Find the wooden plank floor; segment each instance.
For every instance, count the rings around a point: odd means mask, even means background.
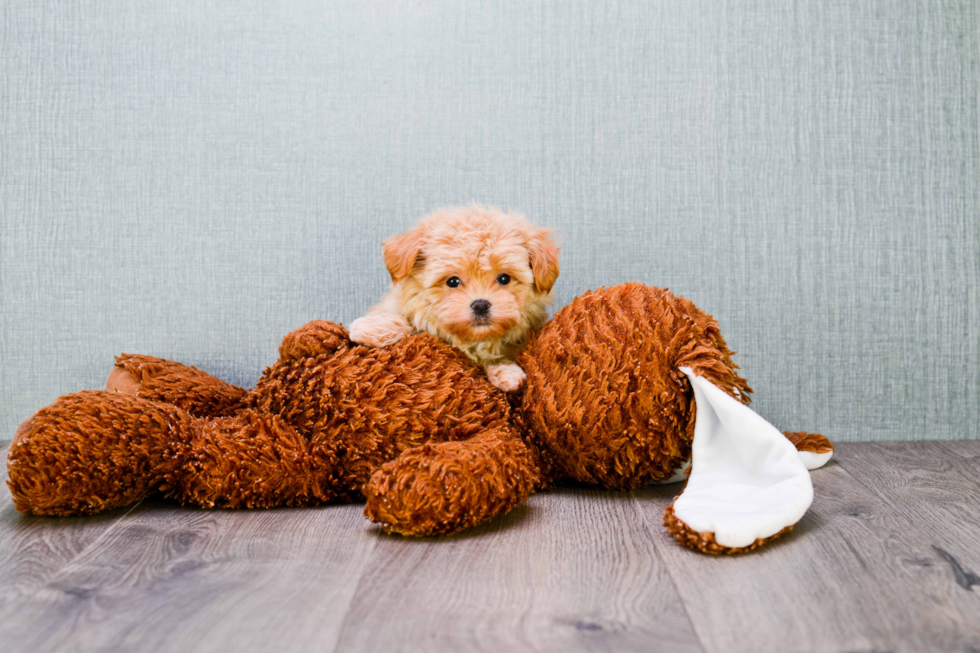
[[[152,501],[97,517],[65,519],[28,518],[15,513],[8,492],[0,491],[0,651],[630,651],[980,651],[980,442],[840,444],[833,463],[813,473],[816,499],[810,511],[793,533],[758,553],[732,558],[714,558],[680,548],[662,529],[659,518],[680,486],[655,487],[627,494],[566,487],[538,495],[508,515],[454,539],[413,540],[383,535],[361,516],[361,506],[251,511],[200,511]]]

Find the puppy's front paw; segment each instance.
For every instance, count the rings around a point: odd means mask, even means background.
[[[390,319],[386,316],[368,315],[357,319],[352,322],[349,329],[349,337],[352,342],[370,347],[384,347],[395,343],[409,335],[412,328],[402,319]]]
[[[515,363],[509,363],[507,364],[499,364],[487,366],[486,371],[489,379],[494,386],[505,392],[516,392],[523,386],[526,380],[526,375],[522,368]]]

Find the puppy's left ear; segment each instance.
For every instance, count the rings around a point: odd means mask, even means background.
[[[424,240],[424,235],[421,229],[417,228],[403,234],[388,239],[383,242],[383,258],[393,283],[397,283],[409,275],[417,260]]]
[[[530,264],[537,289],[542,292],[549,292],[553,286],[559,275],[559,251],[552,238],[553,229],[536,229],[531,235],[527,244],[530,254]]]

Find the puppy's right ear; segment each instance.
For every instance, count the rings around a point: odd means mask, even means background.
[[[383,258],[393,283],[397,283],[409,275],[420,253],[424,238],[424,234],[417,228],[403,234],[388,239],[383,242]]]

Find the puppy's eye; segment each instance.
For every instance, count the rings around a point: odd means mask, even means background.
[[[503,273],[498,276],[496,280],[498,284],[502,285],[506,285],[510,283],[511,279],[509,275]]]
[[[461,281],[458,277],[454,276],[449,278],[446,282],[447,286],[451,288],[455,288],[461,285]]]

